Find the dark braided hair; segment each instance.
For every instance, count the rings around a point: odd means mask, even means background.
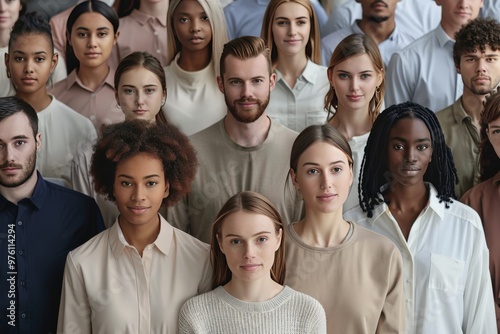
[[[363,211],[367,213],[367,217],[372,217],[374,207],[384,201],[380,188],[391,181],[387,163],[387,151],[390,132],[395,123],[402,119],[418,119],[424,122],[430,132],[433,152],[431,161],[424,176],[424,181],[429,182],[436,187],[440,201],[446,202],[447,209],[455,196],[454,184],[459,182],[451,151],[446,145],[440,124],[433,111],[418,104],[410,102],[406,102],[389,107],[378,116],[374,123],[366,145],[364,157],[362,162],[358,188],[360,205]]]

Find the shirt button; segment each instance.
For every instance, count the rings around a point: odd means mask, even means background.
[[[27,285],[26,284],[25,281],[20,281],[20,285],[23,286]]]
[[[91,97],[94,98],[95,97],[95,93],[91,93]]]
[[[17,225],[18,224],[20,226],[22,226],[23,222],[22,224],[22,221],[18,221]]]
[[[154,31],[154,35],[158,35],[158,32],[156,31]]]
[[[21,316],[24,320],[27,316],[26,313],[22,313]]]
[[[90,118],[92,121],[96,119],[96,116],[95,115],[91,115]]]
[[[18,253],[19,255],[23,255],[24,254],[23,250],[19,250]]]
[[[156,50],[157,53],[161,53],[161,50],[159,49]]]

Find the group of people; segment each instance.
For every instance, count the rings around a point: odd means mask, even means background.
[[[499,195],[500,145],[500,17],[478,18],[496,15],[490,0],[443,0],[417,5],[433,14],[411,29],[413,0],[349,0],[335,6],[329,20],[317,0],[235,1],[223,8],[219,0],[146,0],[82,1],[48,21],[26,10],[25,0],[0,1],[0,49],[5,55],[4,78],[0,103],[0,325],[3,333],[500,333],[500,281],[495,218]],[[331,19],[346,11],[345,25]]]

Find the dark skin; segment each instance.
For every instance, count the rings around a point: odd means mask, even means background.
[[[432,159],[432,147],[431,136],[425,124],[420,119],[401,119],[393,125],[389,137],[389,143],[387,148],[388,170],[391,175],[391,183],[389,188],[384,194],[384,198],[388,205],[389,209],[396,220],[406,240],[408,239],[412,227],[415,221],[426,206],[429,198],[429,194],[423,178],[428,166]]]

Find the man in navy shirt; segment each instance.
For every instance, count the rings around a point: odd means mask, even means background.
[[[0,333],[55,333],[65,260],[68,252],[90,239],[104,228],[101,214],[95,202],[92,198],[44,180],[36,170],[36,154],[40,147],[41,136],[38,130],[38,117],[33,108],[27,103],[16,97],[0,98]]]

